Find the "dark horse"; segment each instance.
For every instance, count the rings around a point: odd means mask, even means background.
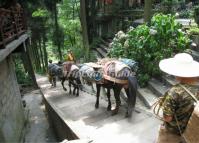
[[[131,116],[133,108],[135,107],[136,100],[137,82],[136,77],[132,76],[129,76],[128,79],[128,85],[125,87],[123,84],[115,83],[111,81],[105,80],[103,84],[100,84],[96,83],[97,92],[96,97],[97,97],[96,99],[95,108],[98,108],[99,106],[99,100],[101,87],[103,87],[107,89],[108,106],[107,109],[109,112],[111,109],[111,102],[110,98],[111,94],[110,95],[110,90],[113,89],[114,95],[116,102],[116,106],[114,110],[112,110],[112,115],[114,115],[118,113],[120,105],[121,105],[120,95],[122,88],[124,88],[127,96],[127,110],[125,116],[127,117]]]
[[[120,105],[121,105],[120,94],[120,93],[123,87],[124,88],[127,96],[127,105],[128,105],[126,113],[126,117],[131,116],[132,111],[135,106],[136,100],[137,82],[136,77],[134,76],[129,76],[125,78],[128,79],[126,83],[117,83],[110,80],[106,79],[103,78],[100,82],[96,81],[98,82],[93,81],[96,83],[97,92],[96,95],[97,98],[96,99],[95,108],[98,108],[99,106],[99,99],[101,87],[103,87],[107,89],[108,105],[107,110],[111,110],[111,102],[110,98],[111,94],[110,95],[110,90],[113,89],[114,95],[116,102],[116,107],[113,111],[112,109],[112,115],[114,115],[118,113]],[[88,82],[92,80],[91,77],[88,76],[92,74],[87,73],[86,75],[86,72],[90,72],[90,73],[94,72],[95,74],[94,68],[92,72],[92,70],[88,68],[88,70],[83,70],[83,66],[82,68],[80,68],[82,79],[86,80]],[[130,71],[132,70],[128,69],[129,72],[132,72]]]
[[[69,66],[71,66],[69,71],[65,71],[67,70],[64,68],[68,63],[64,63],[66,64],[61,65],[59,71],[57,75],[58,75],[58,77],[61,81],[62,86],[65,91],[67,91],[66,86],[65,88],[64,83],[67,79],[69,83],[69,94],[72,94],[71,86],[73,85],[74,89],[73,90],[73,95],[79,96],[79,88],[80,90],[82,86],[81,85],[80,77],[79,72],[79,68],[75,65],[73,64]]]

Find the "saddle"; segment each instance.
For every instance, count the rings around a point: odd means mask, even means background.
[[[97,63],[86,63],[80,68],[81,76],[86,80],[92,82],[105,82],[102,80],[108,80],[117,83],[123,84],[127,84],[128,82],[128,78],[131,74],[131,68],[122,62],[114,59],[109,60],[105,59]]]
[[[76,74],[79,70],[79,69],[75,64],[74,66],[74,62],[70,61],[66,61],[68,62],[64,62],[63,65],[63,70],[64,76],[71,76],[72,74]]]
[[[127,84],[128,82],[128,78],[131,74],[131,70],[130,67],[123,63],[124,62],[118,61],[109,61],[111,62],[107,62],[103,67],[103,71],[104,75],[103,74],[104,79],[109,80],[113,82],[123,84]]]
[[[57,75],[59,70],[60,70],[60,67],[58,65],[54,64],[50,64],[48,67],[48,71],[50,76],[56,76]]]
[[[84,79],[90,82],[99,82],[101,81],[103,77],[102,76],[103,72],[102,74],[101,66],[95,63],[85,63],[80,69],[80,74],[82,77]]]

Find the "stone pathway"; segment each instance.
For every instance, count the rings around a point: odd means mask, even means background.
[[[51,127],[49,125],[48,120],[45,113],[45,107],[42,103],[42,96],[40,90],[35,90],[31,92],[24,95],[23,100],[27,101],[26,102],[26,105],[29,110],[29,124],[26,133],[24,141],[26,143],[42,143],[53,142],[57,142],[54,134]]]
[[[69,94],[62,89],[62,88],[59,82],[56,88],[51,88],[48,82],[46,77],[37,76],[37,81],[43,93],[46,100],[51,106],[59,115],[65,123],[80,139],[84,139],[92,141],[92,143],[111,143],[109,142],[120,143],[122,142],[127,143],[154,143],[156,139],[158,132],[158,128],[160,124],[160,121],[156,119],[153,115],[145,111],[138,108],[141,105],[136,105],[136,109],[133,114],[132,118],[124,118],[126,108],[125,110],[126,105],[123,103],[118,114],[112,117],[110,112],[106,111],[107,102],[103,99],[100,100],[100,106],[98,110],[94,108],[95,101],[96,97],[86,92],[81,91],[79,97],[74,96]]]

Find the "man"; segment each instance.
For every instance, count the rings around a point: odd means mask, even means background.
[[[55,68],[55,64],[52,63],[52,60],[49,60],[48,69],[48,74],[49,82],[51,83],[52,87],[56,87],[56,77]]]
[[[70,61],[75,63],[76,61],[74,56],[70,48],[67,52],[67,54],[66,61]]]
[[[71,70],[72,65],[76,62],[75,58],[71,50],[72,49],[68,49],[66,58],[66,62],[63,63],[64,71],[64,75],[67,79]]]
[[[161,70],[168,74],[172,75],[176,77],[176,79],[179,83],[166,92],[163,98],[160,100],[159,105],[162,107],[163,111],[163,117],[164,123],[166,130],[170,132],[171,133],[178,134],[182,135],[182,134],[186,128],[188,122],[191,115],[193,111],[195,102],[194,97],[193,97],[188,93],[191,92],[194,96],[195,94],[195,98],[199,99],[198,81],[199,73],[199,64],[198,62],[193,60],[192,56],[186,53],[181,53],[174,56],[176,57],[173,58],[165,59],[161,61],[160,60],[159,66]]]

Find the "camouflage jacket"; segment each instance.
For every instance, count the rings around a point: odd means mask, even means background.
[[[169,90],[165,93],[164,99],[162,105],[163,111],[163,115],[170,116],[172,116],[172,121],[168,122],[165,122],[166,128],[171,131],[179,134],[184,132],[190,117],[193,111],[194,107],[194,101],[192,97],[180,86],[180,84],[178,84],[174,86]],[[185,84],[181,84],[185,86],[192,94],[194,94],[197,99],[199,99],[198,90],[199,89],[197,86],[193,86]]]

